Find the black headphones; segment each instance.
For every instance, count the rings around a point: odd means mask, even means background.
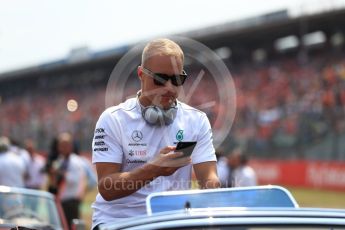
[[[174,120],[176,116],[177,112],[177,102],[175,101],[173,106],[166,110],[160,108],[160,107],[152,105],[146,107],[142,106],[139,100],[139,96],[141,95],[141,91],[138,91],[137,96],[138,102],[141,108],[142,117],[148,124],[153,125],[161,126],[166,125],[170,125]]]

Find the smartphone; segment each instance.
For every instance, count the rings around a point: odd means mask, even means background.
[[[192,153],[197,143],[196,141],[192,141],[190,142],[178,142],[176,147],[175,152],[183,152],[183,155],[179,157],[184,157],[191,156]]]

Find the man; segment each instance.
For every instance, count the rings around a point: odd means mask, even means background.
[[[28,178],[25,183],[25,187],[32,189],[36,189],[38,190],[43,189],[44,184],[45,182],[45,178],[43,173],[42,170],[45,164],[45,159],[36,152],[35,148],[35,144],[33,140],[29,139],[28,139],[24,141],[25,145],[25,150],[29,153],[30,159],[29,163],[30,167],[28,169]]]
[[[57,197],[61,202],[62,207],[68,223],[71,228],[72,225],[72,220],[80,218],[79,207],[84,196],[86,191],[86,180],[87,180],[84,167],[84,163],[81,157],[77,155],[73,152],[73,139],[70,133],[60,133],[57,139],[57,151],[58,155],[57,159],[53,161],[52,166],[48,171],[49,181],[49,191],[57,196]]]
[[[13,152],[11,150],[11,146],[10,141],[7,137],[3,136],[1,137],[0,138],[0,185],[2,185],[14,187],[24,187],[26,171],[26,166],[22,158]]]
[[[231,183],[228,184],[232,186],[233,187],[256,186],[257,184],[257,179],[256,174],[252,167],[251,168],[248,164],[248,158],[247,156],[241,148],[237,148],[233,150],[233,152],[228,156],[229,176],[230,178],[231,176]]]
[[[231,180],[229,180],[230,176],[230,167],[228,164],[228,160],[227,156],[224,156],[224,154],[219,154],[217,157],[217,172],[221,187],[231,187]]]
[[[212,142],[212,134],[209,121],[204,113],[177,100],[178,95],[187,76],[183,69],[184,55],[180,47],[174,42],[168,39],[157,39],[147,44],[143,51],[142,62],[137,71],[141,84],[141,90],[136,98],[129,99],[119,105],[107,109],[100,117],[96,126],[93,143],[93,163],[95,163],[98,176],[98,188],[99,192],[92,206],[94,210],[93,217],[93,228],[97,230],[97,225],[118,219],[146,214],[145,199],[152,192],[173,190],[190,189],[191,181],[192,164],[199,184],[201,188],[218,188],[220,184],[217,176],[215,151]],[[182,153],[174,152],[177,141],[198,141],[191,157],[181,157]]]

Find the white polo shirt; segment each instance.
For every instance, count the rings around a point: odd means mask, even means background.
[[[127,172],[139,167],[147,163],[157,155],[161,149],[167,146],[176,146],[177,142],[182,141],[198,141],[191,157],[193,164],[210,161],[216,161],[215,151],[213,145],[212,133],[209,121],[205,113],[200,111],[181,102],[177,101],[177,114],[173,123],[167,126],[151,126],[142,118],[140,105],[137,98],[132,98],[117,106],[112,107],[104,111],[100,117],[96,125],[92,147],[93,151],[92,159],[93,163],[101,162],[118,163],[122,164],[122,172]],[[93,216],[93,226],[118,219],[146,214],[145,200],[148,195],[154,192],[190,189],[191,169],[191,164],[179,169],[170,176],[161,176],[157,178],[131,195],[111,201],[105,201],[99,193],[92,207],[94,211]]]

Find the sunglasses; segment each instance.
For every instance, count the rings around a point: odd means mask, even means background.
[[[184,83],[187,77],[188,76],[184,70],[182,70],[182,74],[176,75],[170,75],[159,73],[154,73],[150,70],[143,67],[141,67],[143,72],[153,78],[155,86],[156,85],[161,86],[165,85],[168,80],[171,80],[171,83],[175,86],[182,86]]]

